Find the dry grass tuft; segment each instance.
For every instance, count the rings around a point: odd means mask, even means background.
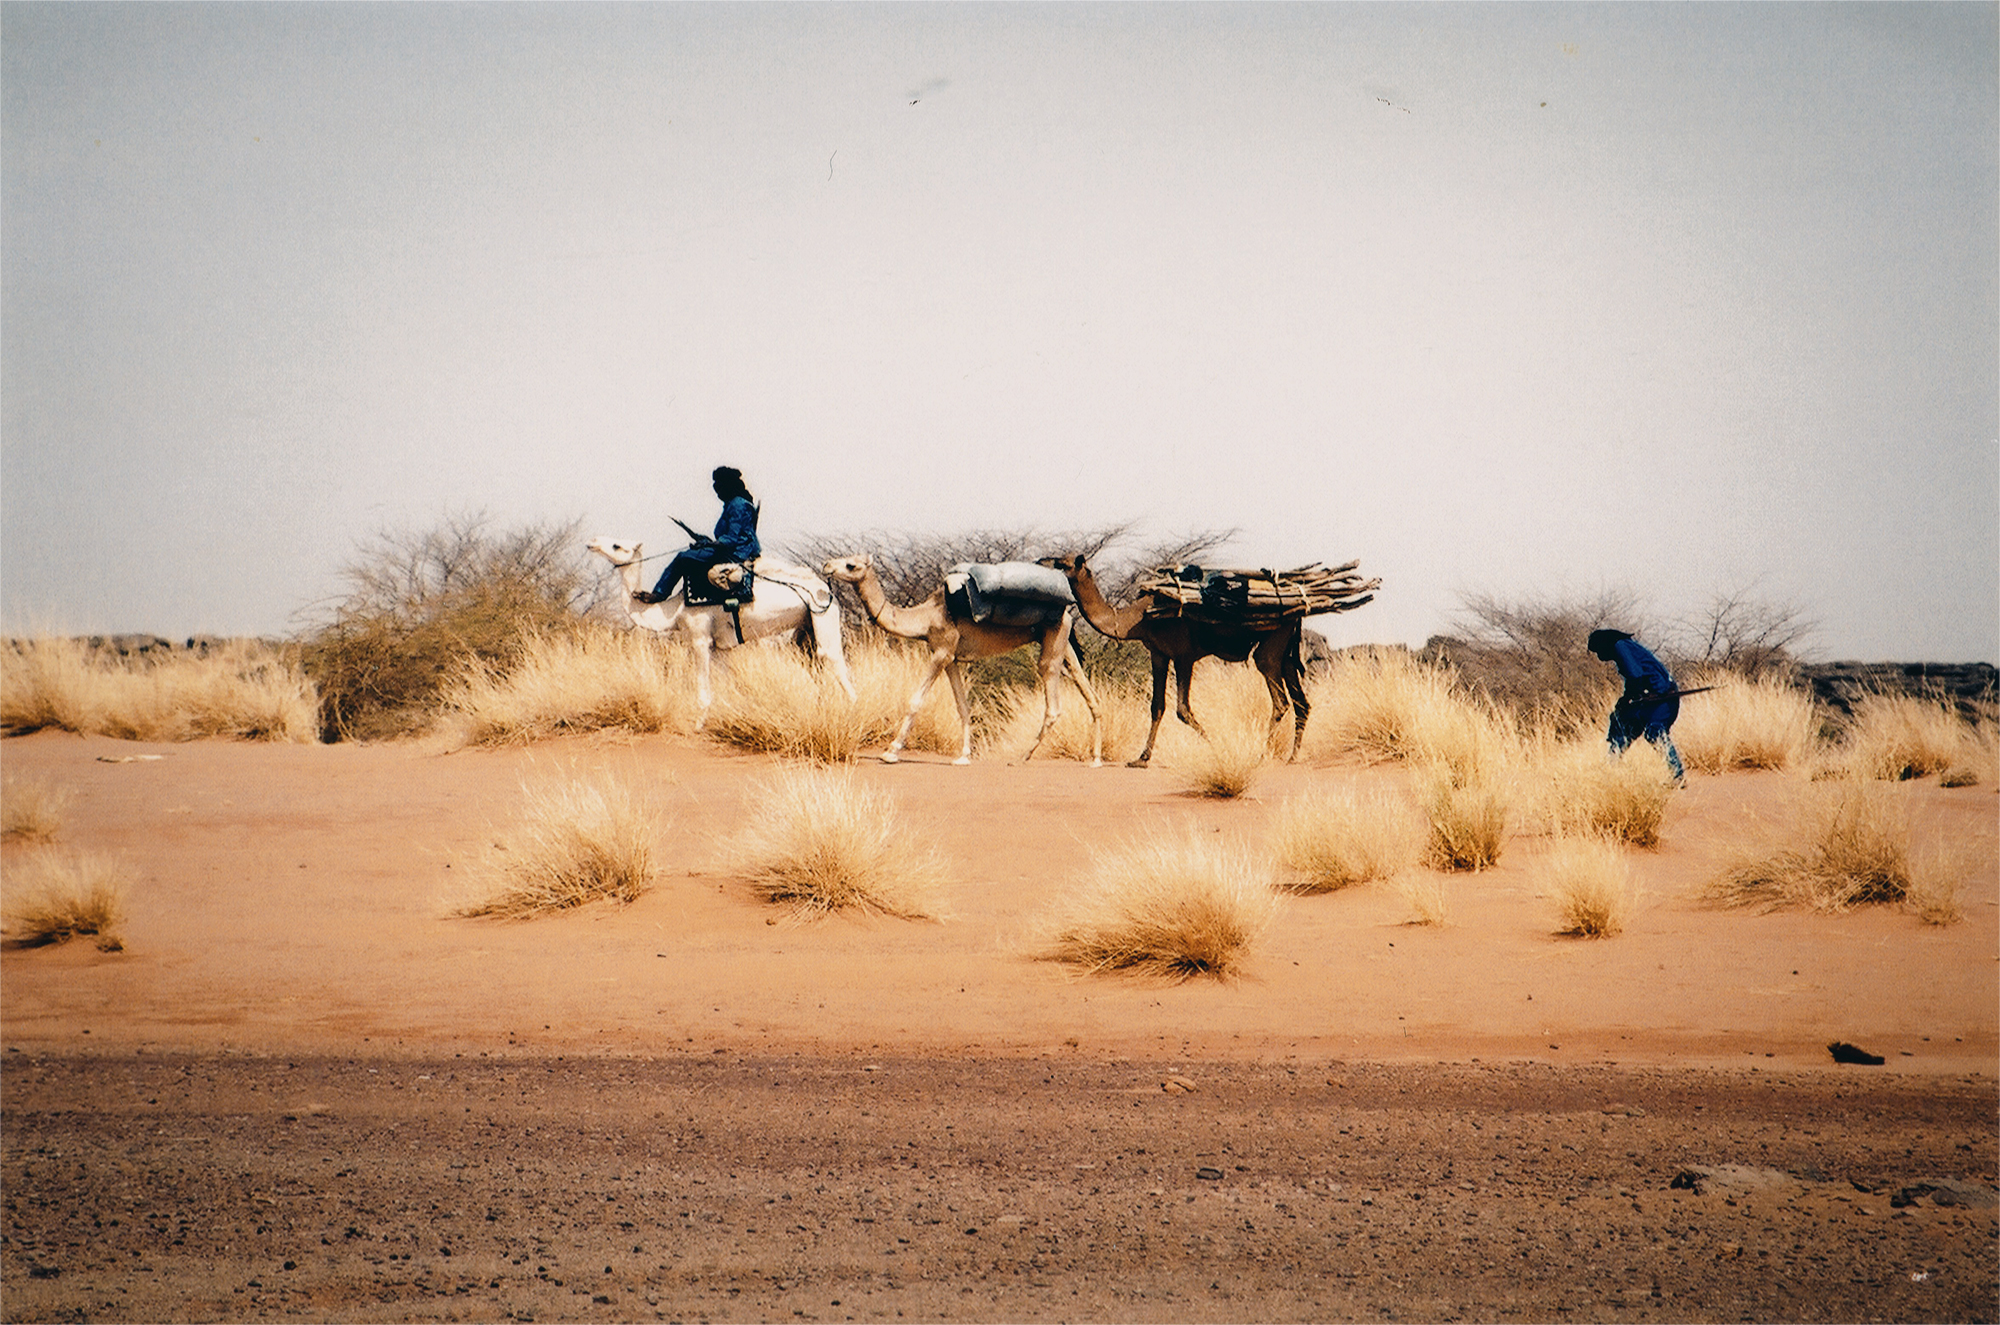
[[[1429,863],[1438,869],[1473,872],[1496,864],[1507,840],[1512,797],[1499,782],[1480,779],[1463,780],[1447,768],[1432,768],[1423,775],[1421,800],[1431,828],[1428,850]]]
[[[1407,924],[1430,927],[1444,927],[1450,920],[1448,877],[1434,872],[1400,875],[1394,885],[1398,894],[1410,907],[1412,914]]]
[[[1280,901],[1250,852],[1191,825],[1175,829],[1164,826],[1099,851],[1085,890],[1042,922],[1030,949],[1038,959],[1076,964],[1090,971],[1126,971],[1180,980],[1201,976],[1225,978],[1241,973],[1248,949],[1273,920]]]
[[[912,919],[939,918],[948,869],[937,849],[913,836],[887,793],[863,783],[854,770],[799,767],[784,769],[766,783],[755,801],[757,813],[735,842],[736,864],[755,895],[766,902],[790,904],[802,918],[848,909]]]
[[[1903,901],[1906,909],[1928,925],[1946,926],[1960,922],[1965,917],[1962,895],[1967,884],[1982,873],[1989,877],[1995,872],[1991,855],[1974,843],[1962,840],[1932,840],[1913,850],[1910,857],[1909,876]]]
[[[1650,742],[1636,742],[1616,758],[1610,758],[1604,742],[1588,739],[1541,747],[1531,765],[1538,789],[1539,811],[1553,833],[1607,836],[1634,846],[1650,848],[1658,845],[1662,823],[1675,789],[1663,752]]]
[[[1200,661],[1190,693],[1203,729],[1199,734],[1168,714],[1155,754],[1155,762],[1192,794],[1226,800],[1244,795],[1273,760],[1273,747],[1290,738],[1291,718],[1274,731],[1268,688],[1255,668]]]
[[[1092,685],[1098,696],[1102,728],[1103,758],[1108,762],[1134,758],[1143,746],[1149,719],[1149,692],[1131,681],[1092,677]],[[1039,687],[1009,686],[997,692],[994,698],[993,746],[1003,750],[1025,752],[1034,740],[1042,722],[1043,704]],[[1037,751],[1037,758],[1047,757],[1089,763],[1092,757],[1089,711],[1073,684],[1063,681],[1062,712]]]
[[[1722,905],[1763,910],[1802,909],[1820,913],[1840,913],[1862,904],[1903,904],[1912,885],[1908,807],[1893,789],[1868,783],[1815,788],[1792,833],[1728,868],[1708,888],[1710,898]]]
[[[457,914],[519,920],[602,901],[630,903],[650,889],[654,877],[653,838],[657,825],[622,784],[609,780],[570,780],[523,788],[525,803],[518,828],[495,845],[476,873],[478,893],[454,907]]]
[[[1637,891],[1631,876],[1629,864],[1617,839],[1602,836],[1588,835],[1559,838],[1545,860],[1547,895],[1556,905],[1562,934],[1593,938],[1611,937],[1623,931],[1637,903]]]
[[[1277,859],[1297,876],[1286,890],[1303,893],[1323,893],[1374,880],[1391,878],[1419,863],[1424,847],[1424,826],[1403,799],[1380,791],[1365,793],[1321,787],[1288,799],[1278,810],[1274,831]]]
[[[319,736],[317,691],[292,658],[252,642],[236,642],[204,655],[176,654],[130,658],[91,648],[83,640],[44,638],[11,642],[0,650],[0,726],[15,733],[51,728],[128,740],[177,742],[217,737],[295,742],[315,742]]]
[[[1518,755],[1518,739],[1510,722],[1491,705],[1466,693],[1448,669],[1415,660],[1406,650],[1382,649],[1345,653],[1312,689],[1313,715],[1307,734],[1307,752],[1317,760],[1356,757],[1372,761],[1395,761],[1443,766],[1462,782],[1496,778]]]
[[[1818,723],[1809,694],[1776,675],[1746,678],[1725,674],[1692,675],[1683,682],[1689,686],[1713,685],[1717,688],[1684,701],[1672,735],[1688,769],[1716,775],[1736,769],[1782,770],[1806,765],[1812,756]]]
[[[519,654],[505,665],[467,654],[458,679],[444,688],[438,728],[457,745],[495,745],[527,742],[565,734],[612,729],[643,733],[692,730],[695,712],[693,665],[688,649],[665,645],[646,632],[600,627],[561,633],[533,632],[524,637]]]
[[[1836,770],[1852,777],[1896,781],[1957,772],[1961,778],[1979,765],[1983,733],[1964,721],[1950,701],[1903,695],[1873,695],[1858,702],[1833,758]]]
[[[7,839],[28,842],[49,842],[60,832],[68,806],[75,796],[69,789],[54,787],[38,778],[24,777],[6,777],[0,784],[0,835]]]
[[[846,763],[867,747],[888,744],[907,710],[909,700],[927,670],[926,654],[895,641],[850,643],[845,654],[858,697],[852,702],[827,671],[791,648],[748,646],[729,651],[726,668],[717,668],[717,699],[706,730],[714,739],[745,749],[823,764]],[[910,749],[956,755],[960,747],[961,727],[948,680],[941,677],[927,695],[907,742]]]
[[[65,942],[78,936],[92,936],[99,951],[115,952],[124,947],[117,930],[123,920],[128,879],[125,867],[112,858],[86,853],[43,848],[9,865],[4,920],[9,943],[26,947]]]

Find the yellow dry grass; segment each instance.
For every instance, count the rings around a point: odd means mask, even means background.
[[[1426,861],[1436,869],[1459,871],[1478,871],[1496,864],[1507,841],[1513,805],[1513,794],[1501,780],[1486,777],[1460,778],[1449,767],[1430,767],[1420,775],[1420,799],[1430,827]]]
[[[1603,939],[1623,932],[1639,899],[1620,841],[1610,837],[1587,834],[1557,838],[1540,864],[1545,883],[1544,894],[1555,904],[1560,934]]]
[[[1277,858],[1294,876],[1286,885],[1288,892],[1327,893],[1364,882],[1391,878],[1416,865],[1424,852],[1424,824],[1406,799],[1380,790],[1367,792],[1321,786],[1292,797],[1279,807],[1272,830]]]
[[[1461,782],[1493,779],[1518,758],[1519,739],[1510,721],[1493,706],[1467,693],[1447,669],[1418,661],[1403,649],[1379,649],[1346,653],[1311,686],[1312,718],[1306,736],[1306,755],[1317,760],[1352,758],[1442,766]]]
[[[1683,683],[1691,687],[1709,685],[1715,689],[1684,699],[1672,736],[1687,768],[1714,775],[1738,769],[1782,770],[1806,766],[1813,754],[1818,721],[1809,694],[1776,675],[1750,679],[1724,674],[1691,674]]]
[[[1097,692],[1102,726],[1102,757],[1108,762],[1120,762],[1136,756],[1142,748],[1148,724],[1148,692],[1135,682],[1093,679],[1093,689]],[[1044,704],[1039,688],[1011,686],[994,696],[993,748],[1016,755],[1027,752],[1042,724]],[[1076,687],[1066,680],[1062,684],[1061,713],[1036,752],[1036,759],[1047,757],[1088,763],[1093,758],[1089,711]]]
[[[1863,904],[1900,904],[1906,900],[1912,883],[1908,805],[1895,788],[1871,782],[1809,787],[1790,824],[1725,869],[1707,888],[1709,898],[1722,905],[1762,910],[1801,909],[1821,913],[1839,913]]]
[[[126,867],[110,856],[43,847],[10,861],[6,874],[4,906],[0,906],[0,916],[9,942],[21,946],[41,946],[87,935],[101,951],[120,951],[124,944],[117,931],[122,923],[129,880]]]
[[[1636,742],[1617,757],[1611,757],[1605,742],[1588,738],[1557,743],[1537,742],[1526,769],[1529,784],[1534,790],[1531,809],[1553,833],[1607,836],[1638,847],[1657,847],[1666,810],[1676,790],[1662,750],[1648,741]]]
[[[48,842],[59,834],[68,808],[75,795],[70,789],[57,787],[39,778],[9,776],[0,781],[0,837],[21,842]]]
[[[1976,769],[1982,761],[1982,732],[1962,719],[1951,701],[1903,695],[1873,695],[1859,701],[1830,758],[1831,771],[1853,777],[1895,781]]]
[[[52,728],[129,740],[176,742],[215,737],[300,742],[318,740],[318,691],[293,661],[252,642],[235,642],[207,654],[126,659],[74,639],[40,638],[13,642],[0,650],[0,727],[17,732]]]
[[[1252,852],[1192,825],[1160,827],[1099,850],[1083,891],[1038,922],[1029,949],[1037,959],[1069,963],[1093,972],[1120,971],[1183,980],[1199,976],[1225,978],[1241,973],[1249,949],[1274,919],[1279,903],[1263,865]]]
[[[1449,923],[1450,901],[1448,876],[1430,872],[1419,872],[1400,875],[1394,881],[1395,892],[1411,908],[1411,917],[1406,923],[1418,926],[1443,927]]]
[[[1205,659],[1198,662],[1190,696],[1202,730],[1198,733],[1168,714],[1155,751],[1154,762],[1186,790],[1198,796],[1227,799],[1245,795],[1290,735],[1292,719],[1288,714],[1281,726],[1272,728],[1270,692],[1260,673],[1250,666]]]
[[[452,908],[460,915],[521,920],[601,901],[629,903],[648,891],[654,879],[653,842],[658,826],[625,785],[608,778],[567,778],[523,787],[523,808],[518,822],[498,840],[474,872],[473,892]]]
[[[862,780],[854,769],[792,766],[768,779],[751,799],[756,813],[732,842],[733,863],[754,895],[766,902],[789,905],[801,918],[848,910],[913,919],[939,918],[950,871],[942,854],[899,816],[892,796]]]
[[[696,711],[692,658],[686,648],[668,644],[643,631],[600,628],[558,634],[530,633],[518,657],[505,667],[470,658],[459,678],[444,689],[437,729],[455,745],[492,745],[527,742],[570,733],[615,729],[639,733],[691,731]]]
[[[704,732],[712,739],[742,749],[823,764],[846,763],[871,746],[888,744],[927,668],[923,652],[895,641],[866,640],[850,643],[844,652],[857,695],[851,701],[829,670],[788,643],[747,645],[721,653],[714,675],[715,700]],[[959,747],[961,729],[948,681],[942,677],[927,694],[908,743],[910,749],[955,754]],[[684,672],[689,713],[694,708],[692,667]]]

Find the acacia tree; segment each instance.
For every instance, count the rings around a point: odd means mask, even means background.
[[[1789,673],[1797,668],[1799,648],[1818,628],[1798,606],[1752,597],[1748,587],[1715,593],[1701,611],[1681,622],[1681,652],[1688,662],[1725,669],[1752,678],[1772,673]]]
[[[443,687],[470,659],[506,665],[530,635],[575,629],[601,598],[601,578],[593,576],[581,548],[580,521],[534,523],[496,530],[483,513],[448,515],[432,528],[384,530],[362,544],[340,573],[348,591],[316,609],[302,640],[302,664],[320,689],[322,738],[331,740],[392,736],[420,727]]]

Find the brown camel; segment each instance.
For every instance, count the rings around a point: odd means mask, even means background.
[[[1091,713],[1093,767],[1101,765],[1102,730],[1096,695],[1088,682],[1071,639],[1073,614],[1066,608],[1051,625],[1015,626],[976,622],[953,614],[943,587],[921,603],[903,608],[889,603],[878,575],[865,554],[829,559],[823,568],[827,578],[853,583],[868,613],[882,629],[901,638],[924,640],[929,645],[931,666],[915,692],[894,740],[881,757],[885,763],[897,763],[925,697],[940,673],[948,674],[963,727],[963,744],[956,765],[970,764],[973,728],[964,662],[1003,654],[1028,643],[1040,643],[1038,669],[1044,700],[1044,719],[1023,761],[1031,757],[1060,714],[1060,674],[1066,667]]]
[[[1199,733],[1201,729],[1190,705],[1192,671],[1199,658],[1213,656],[1231,662],[1251,660],[1266,681],[1273,707],[1272,728],[1274,734],[1288,711],[1295,719],[1287,760],[1296,757],[1310,709],[1305,689],[1302,650],[1302,618],[1289,618],[1270,628],[1231,626],[1181,617],[1148,616],[1142,603],[1118,607],[1106,600],[1083,556],[1044,558],[1043,563],[1066,573],[1082,614],[1097,630],[1113,639],[1141,641],[1150,650],[1152,666],[1151,725],[1145,748],[1129,766],[1148,767],[1164,716],[1167,673],[1171,664],[1177,680],[1176,717]]]

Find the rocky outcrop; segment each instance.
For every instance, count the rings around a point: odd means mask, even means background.
[[[1991,663],[1950,664],[1936,663],[1867,663],[1845,661],[1799,666],[1799,680],[1810,687],[1817,702],[1844,714],[1850,714],[1858,701],[1873,695],[1910,695],[1954,700],[1964,716],[1990,715],[2000,700],[2000,671]]]

